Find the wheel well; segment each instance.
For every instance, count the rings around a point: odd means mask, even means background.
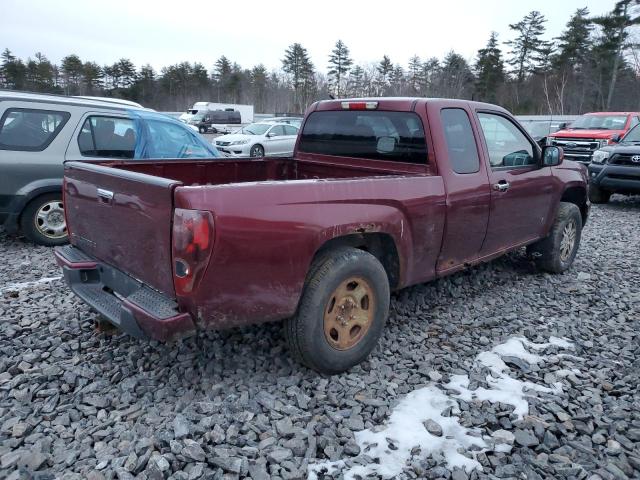
[[[23,215],[26,208],[33,202],[39,198],[46,195],[60,193],[62,197],[62,188],[53,188],[51,189],[41,190],[34,194],[30,194],[24,203],[21,208],[18,215],[18,224],[21,220]]]
[[[326,242],[315,254],[314,260],[322,253],[335,248],[347,246],[360,249],[374,255],[382,264],[387,274],[389,281],[389,285],[392,290],[397,288],[399,284],[400,265],[398,252],[394,240],[390,235],[383,233],[363,233],[361,234],[352,234],[334,238]]]
[[[561,202],[573,203],[580,209],[582,218],[583,225],[586,223],[588,214],[586,192],[586,189],[582,187],[577,186],[575,187],[570,187],[565,190],[562,195]]]

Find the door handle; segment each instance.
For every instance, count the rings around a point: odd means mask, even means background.
[[[497,191],[504,192],[505,192],[510,188],[510,184],[504,180],[501,180],[497,183],[493,184],[493,189]]]

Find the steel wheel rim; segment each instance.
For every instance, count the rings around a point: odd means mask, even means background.
[[[259,155],[260,149],[258,146],[257,146],[253,146],[255,147],[252,147],[250,154],[253,157],[258,157],[262,155]]]
[[[59,239],[65,237],[67,234],[67,230],[64,215],[63,203],[59,200],[55,200],[43,204],[37,211],[34,220],[35,226],[38,232],[48,238],[55,239]]]
[[[574,220],[571,220],[564,228],[563,230],[560,247],[560,259],[564,262],[566,262],[572,254],[576,241],[577,228]]]
[[[376,306],[376,301],[373,289],[369,283],[362,277],[350,277],[342,282],[331,294],[324,309],[324,331],[326,340],[334,349],[344,351],[352,348],[359,343],[366,334],[373,323]]]

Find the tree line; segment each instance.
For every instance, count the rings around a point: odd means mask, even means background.
[[[166,111],[183,111],[197,101],[253,104],[257,112],[302,112],[314,100],[350,96],[414,96],[470,99],[500,104],[516,113],[541,114],[575,114],[596,110],[640,110],[640,50],[632,35],[633,27],[640,24],[640,0],[618,0],[607,14],[593,17],[587,8],[580,8],[571,16],[559,37],[546,41],[546,17],[538,11],[532,11],[516,23],[509,25],[510,39],[502,41],[495,32],[491,33],[485,46],[479,49],[474,59],[468,60],[452,50],[444,58],[412,56],[406,66],[396,63],[386,54],[378,62],[355,63],[345,42],[338,40],[328,56],[326,71],[322,71],[313,64],[302,43],[294,43],[285,50],[280,69],[268,70],[262,63],[247,70],[223,55],[215,61],[210,70],[200,63],[183,62],[165,67],[158,72],[148,64],[137,68],[129,59],[123,58],[111,65],[100,65],[92,61],[84,61],[76,54],[67,55],[57,66],[40,52],[25,60],[18,58],[7,48],[1,53],[0,88],[73,95],[109,96],[137,101],[148,107]]]

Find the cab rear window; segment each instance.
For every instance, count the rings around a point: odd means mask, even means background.
[[[35,109],[9,108],[5,112],[0,120],[0,149],[4,150],[25,151],[42,151],[51,143],[67,122],[70,116],[68,112]]]
[[[423,124],[419,116],[412,112],[368,111],[325,111],[312,113],[306,121],[300,139],[298,150],[302,152],[345,157],[362,158],[420,164],[427,164],[427,149]]]

